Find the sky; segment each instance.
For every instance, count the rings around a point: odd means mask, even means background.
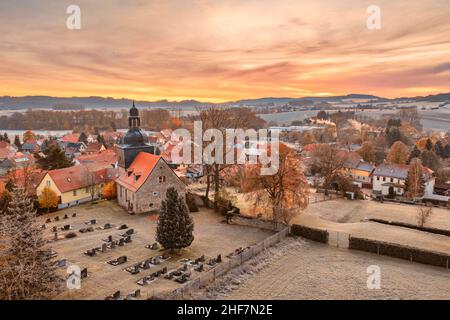
[[[17,0],[0,2],[0,95],[23,96],[27,95],[76,96],[98,96],[144,100],[173,100],[196,99],[201,101],[220,102],[259,97],[293,97],[338,95],[353,93],[372,94],[389,98],[450,92],[450,1],[446,0],[319,0],[311,1],[289,0]],[[81,10],[81,30],[69,30],[66,26],[67,6],[77,4]],[[378,5],[381,11],[381,30],[368,30],[366,23],[369,16],[366,9],[371,5]]]

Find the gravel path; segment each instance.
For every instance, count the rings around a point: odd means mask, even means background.
[[[438,299],[450,299],[450,271],[440,268],[411,263],[397,259],[344,249],[340,249],[301,239],[287,238],[279,244],[223,277],[220,281],[198,293],[194,298],[241,299],[251,300],[264,299]],[[367,290],[367,269],[368,265],[378,265],[381,269],[381,290]]]

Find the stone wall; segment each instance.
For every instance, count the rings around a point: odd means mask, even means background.
[[[146,212],[159,210],[162,200],[164,200],[166,196],[166,192],[168,188],[173,187],[177,190],[179,194],[185,197],[186,189],[185,185],[169,167],[166,162],[160,159],[145,183],[141,187],[136,194],[133,207],[136,213]],[[159,176],[165,176],[165,182],[161,183],[159,181]]]

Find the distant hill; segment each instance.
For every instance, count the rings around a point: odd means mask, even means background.
[[[167,100],[151,101],[136,101],[137,106],[141,108],[158,107],[188,107],[192,108],[212,105],[229,106],[273,106],[289,104],[295,106],[305,106],[317,103],[338,103],[347,100],[353,100],[362,99],[379,102],[398,101],[404,100],[415,101],[443,102],[450,101],[450,93],[439,94],[419,97],[388,99],[372,95],[362,94],[351,94],[339,96],[313,97],[303,97],[299,98],[285,97],[268,97],[252,99],[247,99],[217,104],[193,100],[171,101]],[[120,109],[127,108],[132,104],[132,100],[123,98],[119,99],[108,97],[99,97],[95,96],[89,97],[69,97],[69,98],[45,96],[30,96],[20,97],[2,96],[0,99],[0,109],[18,110],[23,109],[38,109],[40,108],[51,109],[59,105],[77,105],[81,107],[101,109],[110,108],[116,108]]]

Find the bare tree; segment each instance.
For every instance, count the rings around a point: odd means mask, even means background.
[[[98,178],[96,174],[96,173],[91,171],[86,168],[85,173],[85,185],[86,191],[90,194],[92,202],[94,200],[95,196],[99,194],[101,190],[98,183]]]
[[[313,153],[313,162],[312,166],[314,171],[318,172],[324,179],[324,186],[326,193],[329,188],[335,176],[340,173],[344,166],[346,160],[344,156],[340,153],[340,150],[336,146],[327,144],[317,146]]]
[[[428,205],[426,206],[422,206],[418,207],[417,218],[417,222],[420,227],[423,227],[432,213],[432,207]]]

